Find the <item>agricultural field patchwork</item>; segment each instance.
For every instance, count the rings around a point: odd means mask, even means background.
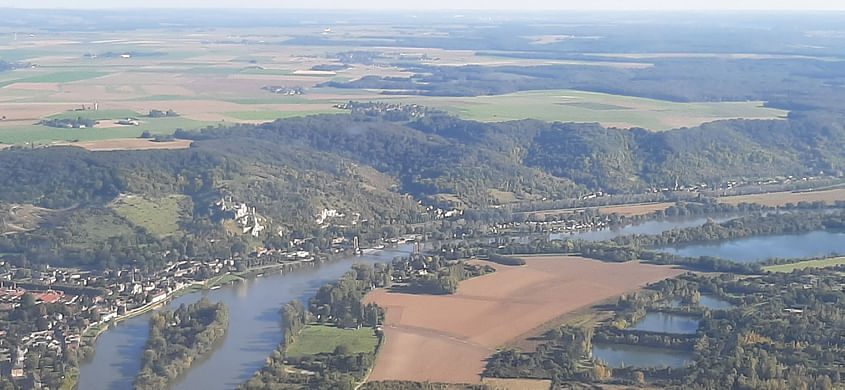
[[[404,55],[431,66],[475,65],[488,67],[565,65],[641,69],[653,66],[648,61],[558,60],[522,59],[464,50],[419,48],[400,54],[397,48],[367,48],[385,55],[372,60],[375,65],[340,62],[334,54],[358,49],[342,45],[312,46],[286,45],[285,34],[312,33],[308,27],[291,27],[281,35],[258,29],[250,36],[263,37],[262,44],[232,42],[226,30],[199,33],[151,31],[138,35],[125,32],[49,34],[1,42],[0,60],[33,65],[0,73],[0,144],[49,143],[64,141],[91,141],[138,137],[144,132],[171,134],[178,129],[192,130],[231,123],[257,123],[285,117],[344,112],[332,106],[352,100],[417,103],[448,111],[468,120],[501,121],[530,118],[552,121],[596,122],[619,128],[644,127],[653,130],[664,130],[727,118],[782,118],[787,112],[763,107],[761,102],[682,103],[573,90],[527,91],[495,96],[443,97],[381,94],[381,90],[328,88],[320,85],[328,81],[350,82],[366,76],[408,77],[414,74],[403,69]],[[40,121],[51,119],[75,119],[79,117],[101,121],[96,128],[72,129],[43,126]],[[176,110],[179,118],[144,118],[150,110]],[[302,89],[303,95],[286,95],[261,88],[275,86]],[[116,126],[115,121],[136,117],[140,122],[134,126]],[[344,33],[344,39],[372,32],[352,30]]]

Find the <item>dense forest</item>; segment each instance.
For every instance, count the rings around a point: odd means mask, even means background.
[[[270,220],[274,232],[260,238],[261,247],[285,248],[293,238],[317,237],[315,248],[327,248],[332,235],[376,239],[401,233],[407,225],[432,222],[436,217],[426,206],[469,208],[494,215],[505,211],[485,207],[513,201],[526,203],[569,199],[598,190],[624,197],[654,188],[708,184],[712,189],[730,180],[753,180],[780,176],[841,175],[845,169],[845,132],[835,116],[797,114],[786,120],[755,121],[731,120],[661,133],[603,128],[595,124],[549,123],[531,120],[497,123],[465,121],[433,110],[419,118],[402,115],[326,115],[286,119],[258,125],[209,128],[196,132],[177,132],[176,136],[196,141],[189,150],[112,152],[91,152],[69,147],[7,150],[0,154],[0,202],[34,205],[63,211],[42,222],[43,229],[0,238],[0,250],[36,263],[79,264],[100,267],[124,263],[153,267],[165,261],[160,253],[187,254],[186,240],[201,252],[226,257],[242,251],[244,241],[224,234],[218,222],[225,216],[214,210],[214,203],[225,197],[248,203]],[[189,219],[181,223],[182,240],[155,237],[97,209],[115,200],[122,193],[157,198],[174,195],[188,196],[193,204]],[[71,245],[63,237],[76,230],[73,222],[85,226],[105,219],[125,227],[104,238]],[[324,209],[338,209],[349,217],[343,229],[318,229],[313,217]]]
[[[186,371],[196,359],[212,351],[216,342],[222,339],[229,327],[228,309],[224,303],[212,303],[205,297],[196,303],[187,306],[183,305],[175,310],[166,310],[155,313],[150,320],[150,334],[142,358],[142,367],[134,382],[134,389],[160,389],[167,388],[169,383]]]

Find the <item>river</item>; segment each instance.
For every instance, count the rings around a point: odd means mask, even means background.
[[[230,328],[222,345],[208,358],[197,363],[173,389],[231,389],[250,378],[253,373],[261,367],[283,337],[280,327],[280,308],[285,302],[295,299],[305,301],[314,295],[320,286],[336,280],[356,262],[371,263],[388,262],[397,256],[404,256],[412,252],[414,245],[405,245],[395,249],[389,249],[363,256],[353,256],[315,268],[306,268],[283,275],[277,270],[239,284],[211,291],[193,293],[180,297],[169,303],[170,307],[192,303],[206,294],[212,301],[225,301],[230,311]],[[140,368],[140,358],[149,333],[148,324],[150,313],[121,322],[98,338],[94,359],[81,366],[79,388],[88,390],[109,389],[131,389],[133,380]],[[845,253],[845,233],[815,232],[802,235],[755,237],[735,241],[667,249],[698,256],[704,254],[736,259],[735,254],[724,251],[736,246],[750,248],[740,252],[753,254],[754,259],[768,256],[789,257],[804,257],[835,252]],[[689,217],[670,220],[652,221],[617,229],[581,233],[570,237],[588,239],[599,239],[627,234],[654,234],[666,230],[703,224],[707,218]]]
[[[826,256],[832,254],[845,254],[845,232],[820,231],[808,232],[810,233],[780,235],[756,236],[733,240],[658,248],[656,250],[689,257],[712,256],[739,262],[753,262],[766,260],[770,258],[802,258]]]
[[[258,370],[283,338],[280,323],[280,308],[286,302],[296,299],[307,301],[322,285],[336,280],[356,262],[369,263],[388,262],[398,256],[406,256],[412,252],[414,245],[404,245],[394,249],[388,249],[362,256],[352,256],[314,268],[306,268],[283,274],[279,270],[269,271],[262,277],[249,279],[244,282],[214,290],[187,294],[172,301],[167,306],[172,307],[195,302],[205,295],[212,301],[223,301],[228,305],[230,322],[228,332],[221,346],[208,358],[198,363],[172,389],[232,389],[248,379]],[[151,312],[122,322],[99,337],[93,359],[81,367],[79,389],[91,390],[106,389],[120,390],[132,388],[132,383],[140,368],[140,358],[149,333],[148,324]]]

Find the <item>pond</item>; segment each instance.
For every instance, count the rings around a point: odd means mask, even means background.
[[[653,332],[679,334],[695,334],[699,327],[699,320],[694,317],[677,315],[658,312],[650,312],[641,320],[627,329],[632,330]]]
[[[593,344],[593,356],[605,361],[612,367],[626,367],[630,366],[645,367],[670,367],[674,368],[681,367],[693,360],[692,353],[663,348],[644,347],[633,345],[611,344]]]

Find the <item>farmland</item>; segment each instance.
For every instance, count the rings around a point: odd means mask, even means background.
[[[510,379],[488,378],[483,378],[482,383],[492,390],[547,390],[551,388],[551,380],[520,379]]]
[[[806,192],[778,192],[759,194],[746,195],[723,197],[719,199],[720,202],[735,205],[743,203],[754,203],[766,206],[783,206],[789,203],[796,204],[800,202],[807,202],[811,203],[820,201],[829,204],[833,204],[838,201],[845,201],[845,189],[835,189]]]
[[[408,98],[400,100],[407,102],[412,101],[446,110],[466,119],[482,121],[501,121],[525,119],[529,118],[550,121],[598,122],[605,126],[622,128],[641,127],[653,130],[667,130],[675,128],[696,126],[702,123],[725,118],[770,119],[781,117],[787,113],[785,111],[762,107],[763,102],[691,103],[680,103],[651,99],[572,90],[552,90],[548,91],[527,91],[495,96],[481,96],[473,98],[448,98],[434,97]]]
[[[845,257],[834,257],[825,259],[811,260],[788,264],[773,265],[764,267],[764,270],[772,272],[791,272],[795,270],[802,270],[808,268],[821,268],[832,267],[840,265],[845,265]]]
[[[636,262],[610,264],[573,256],[540,256],[526,258],[527,265],[519,267],[495,266],[498,272],[463,282],[456,294],[448,296],[417,295],[378,290],[369,295],[367,300],[378,304],[386,309],[385,333],[386,339],[370,379],[375,380],[399,379],[421,381],[480,383],[480,375],[486,359],[501,345],[528,335],[535,328],[562,315],[653,282],[678,275],[681,271],[673,268],[649,265]]]
[[[104,151],[127,150],[160,150],[185,149],[191,146],[192,141],[188,140],[178,140],[157,142],[151,139],[133,138],[128,138],[124,139],[119,138],[104,140],[67,143],[68,145],[81,147],[91,151]]]
[[[254,37],[264,37],[264,45],[228,42],[228,31],[172,33],[168,31],[120,32],[45,34],[6,43],[0,51],[0,60],[30,62],[33,66],[0,73],[0,122],[0,144],[49,143],[60,141],[90,141],[137,137],[145,131],[155,134],[171,134],[177,129],[196,129],[228,123],[255,123],[287,117],[343,112],[332,107],[348,100],[383,101],[422,104],[449,111],[465,119],[496,121],[530,118],[552,121],[596,122],[620,128],[645,127],[654,130],[663,130],[727,118],[777,118],[785,116],[785,111],[762,107],[762,102],[679,103],[660,100],[573,90],[527,91],[495,96],[451,97],[383,95],[380,90],[327,88],[319,85],[325,82],[357,80],[365,76],[406,77],[413,75],[391,59],[400,48],[376,48],[386,56],[374,59],[378,66],[348,63],[332,71],[317,71],[313,67],[341,65],[333,54],[351,49],[346,47],[285,45],[281,33],[313,33],[302,27],[288,27],[272,33],[265,30],[243,31]],[[564,65],[635,69],[650,68],[649,62],[545,60],[509,58],[463,50],[417,48],[413,51],[434,66],[474,65],[481,66],[527,66]],[[39,125],[40,120],[79,117],[100,120],[105,124],[98,129],[61,129]],[[153,109],[172,109],[180,114],[180,118],[142,118],[138,126],[119,127],[111,125],[115,120],[143,116]],[[276,94],[261,89],[270,84],[303,89],[304,95],[292,96]],[[347,34],[367,34],[365,29]]]

